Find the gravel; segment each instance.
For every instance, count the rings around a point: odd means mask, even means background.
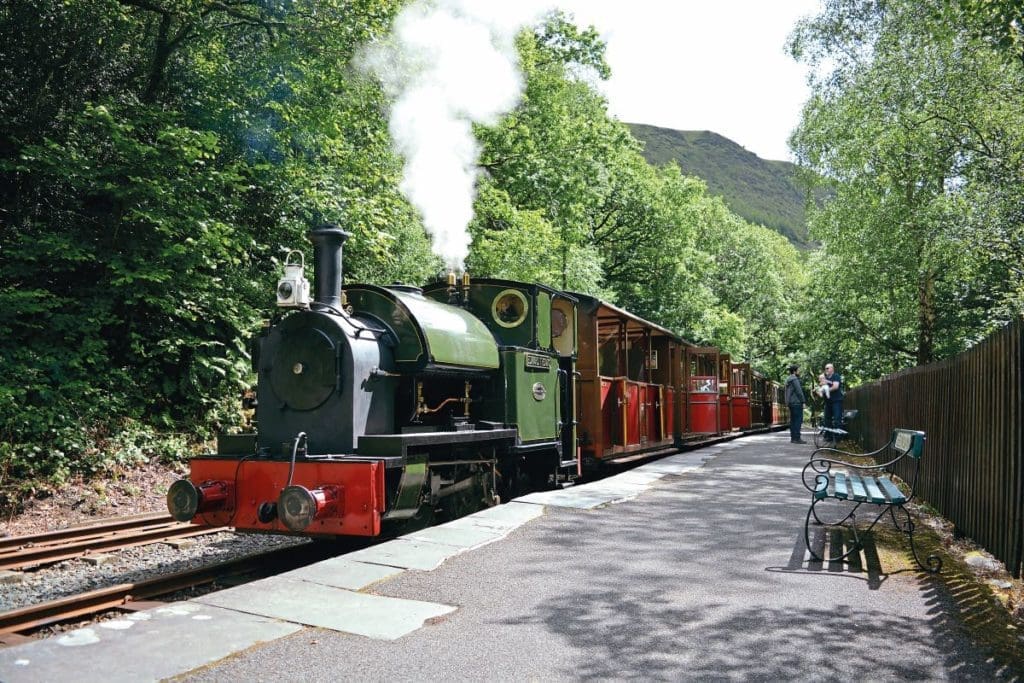
[[[278,535],[248,535],[225,531],[188,540],[193,541],[176,548],[164,542],[104,553],[104,561],[96,563],[81,559],[70,560],[46,567],[21,572],[22,581],[0,584],[0,611],[6,611],[88,591],[126,583],[138,582],[164,575],[283,547],[303,545],[309,543],[309,539]]]

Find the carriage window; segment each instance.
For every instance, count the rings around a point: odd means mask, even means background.
[[[599,342],[599,374],[603,376],[614,377],[620,374],[619,368],[618,349],[618,333],[616,329],[606,331],[602,331],[602,337]]]
[[[566,314],[562,311],[553,307],[552,312],[551,326],[552,332],[552,338],[560,338],[568,326],[568,320]]]
[[[574,304],[567,300],[556,297],[552,299],[551,317],[552,345],[561,356],[570,356],[576,352],[576,310]]]

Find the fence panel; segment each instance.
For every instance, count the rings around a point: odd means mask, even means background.
[[[1024,320],[1017,320],[967,351],[943,361],[906,370],[860,386],[847,393],[846,406],[860,411],[850,430],[865,449],[873,449],[888,439],[892,429],[899,427],[924,430],[928,436],[918,495],[953,523],[959,532],[973,539],[999,559],[1015,577],[1020,578],[1024,561],[1024,398]],[[898,475],[909,476],[909,470],[897,471]]]

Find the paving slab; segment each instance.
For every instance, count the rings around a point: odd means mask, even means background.
[[[596,482],[588,483],[563,489],[533,493],[516,499],[521,502],[581,509],[591,509],[604,505],[631,499],[648,489],[653,483],[665,476],[665,472],[637,468]]]
[[[405,570],[391,567],[354,561],[344,557],[336,557],[284,573],[279,576],[292,579],[303,580],[328,586],[356,591],[361,590],[379,581],[396,576]]]
[[[429,571],[438,567],[446,560],[465,551],[467,548],[426,541],[408,540],[403,537],[348,554],[346,558],[353,561],[424,571]]]
[[[165,607],[127,614],[122,618],[103,622],[54,637],[0,650],[0,680],[8,683],[62,681],[78,683],[112,683],[162,680],[204,666],[259,644],[275,640],[300,630],[302,626],[208,605],[189,603],[176,603]]]
[[[664,477],[664,473],[653,470],[644,469],[643,465],[634,469],[618,474],[597,482],[592,485],[598,488],[604,486],[615,487],[622,484],[633,485],[638,485],[648,487],[656,481]]]
[[[574,487],[562,490],[535,493],[518,499],[524,502],[559,507],[582,509],[590,509],[630,499],[642,492],[646,487],[635,485],[626,485],[618,487],[594,488]]]
[[[506,504],[493,507],[474,513],[449,524],[462,523],[509,530],[515,529],[544,514],[544,509],[533,504],[520,503],[517,498]]]
[[[657,461],[643,465],[639,469],[645,471],[656,472],[668,475],[676,475],[685,473],[699,468],[709,459],[707,456],[698,454],[689,454],[685,456],[673,456]]]
[[[310,582],[280,577],[272,577],[197,598],[197,602],[331,630],[382,640],[395,640],[422,627],[425,621],[443,616],[457,610],[454,606],[361,593]]]
[[[507,535],[507,531],[475,525],[454,525],[449,523],[415,532],[404,536],[405,539],[435,543],[461,548],[465,550],[470,550],[501,539]]]

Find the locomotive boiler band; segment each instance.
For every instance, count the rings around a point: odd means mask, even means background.
[[[779,388],[744,364],[734,366],[716,349],[695,346],[670,331],[601,300],[536,284],[455,276],[427,286],[343,284],[342,247],[349,233],[327,224],[308,233],[314,245],[314,287],[311,301],[301,255],[289,255],[276,292],[278,313],[253,343],[253,368],[257,377],[254,433],[219,436],[217,452],[192,459],[189,477],[172,485],[167,505],[176,519],[245,530],[332,536],[377,536],[499,502],[529,489],[566,483],[609,464],[672,449],[695,435],[781,423]]]

